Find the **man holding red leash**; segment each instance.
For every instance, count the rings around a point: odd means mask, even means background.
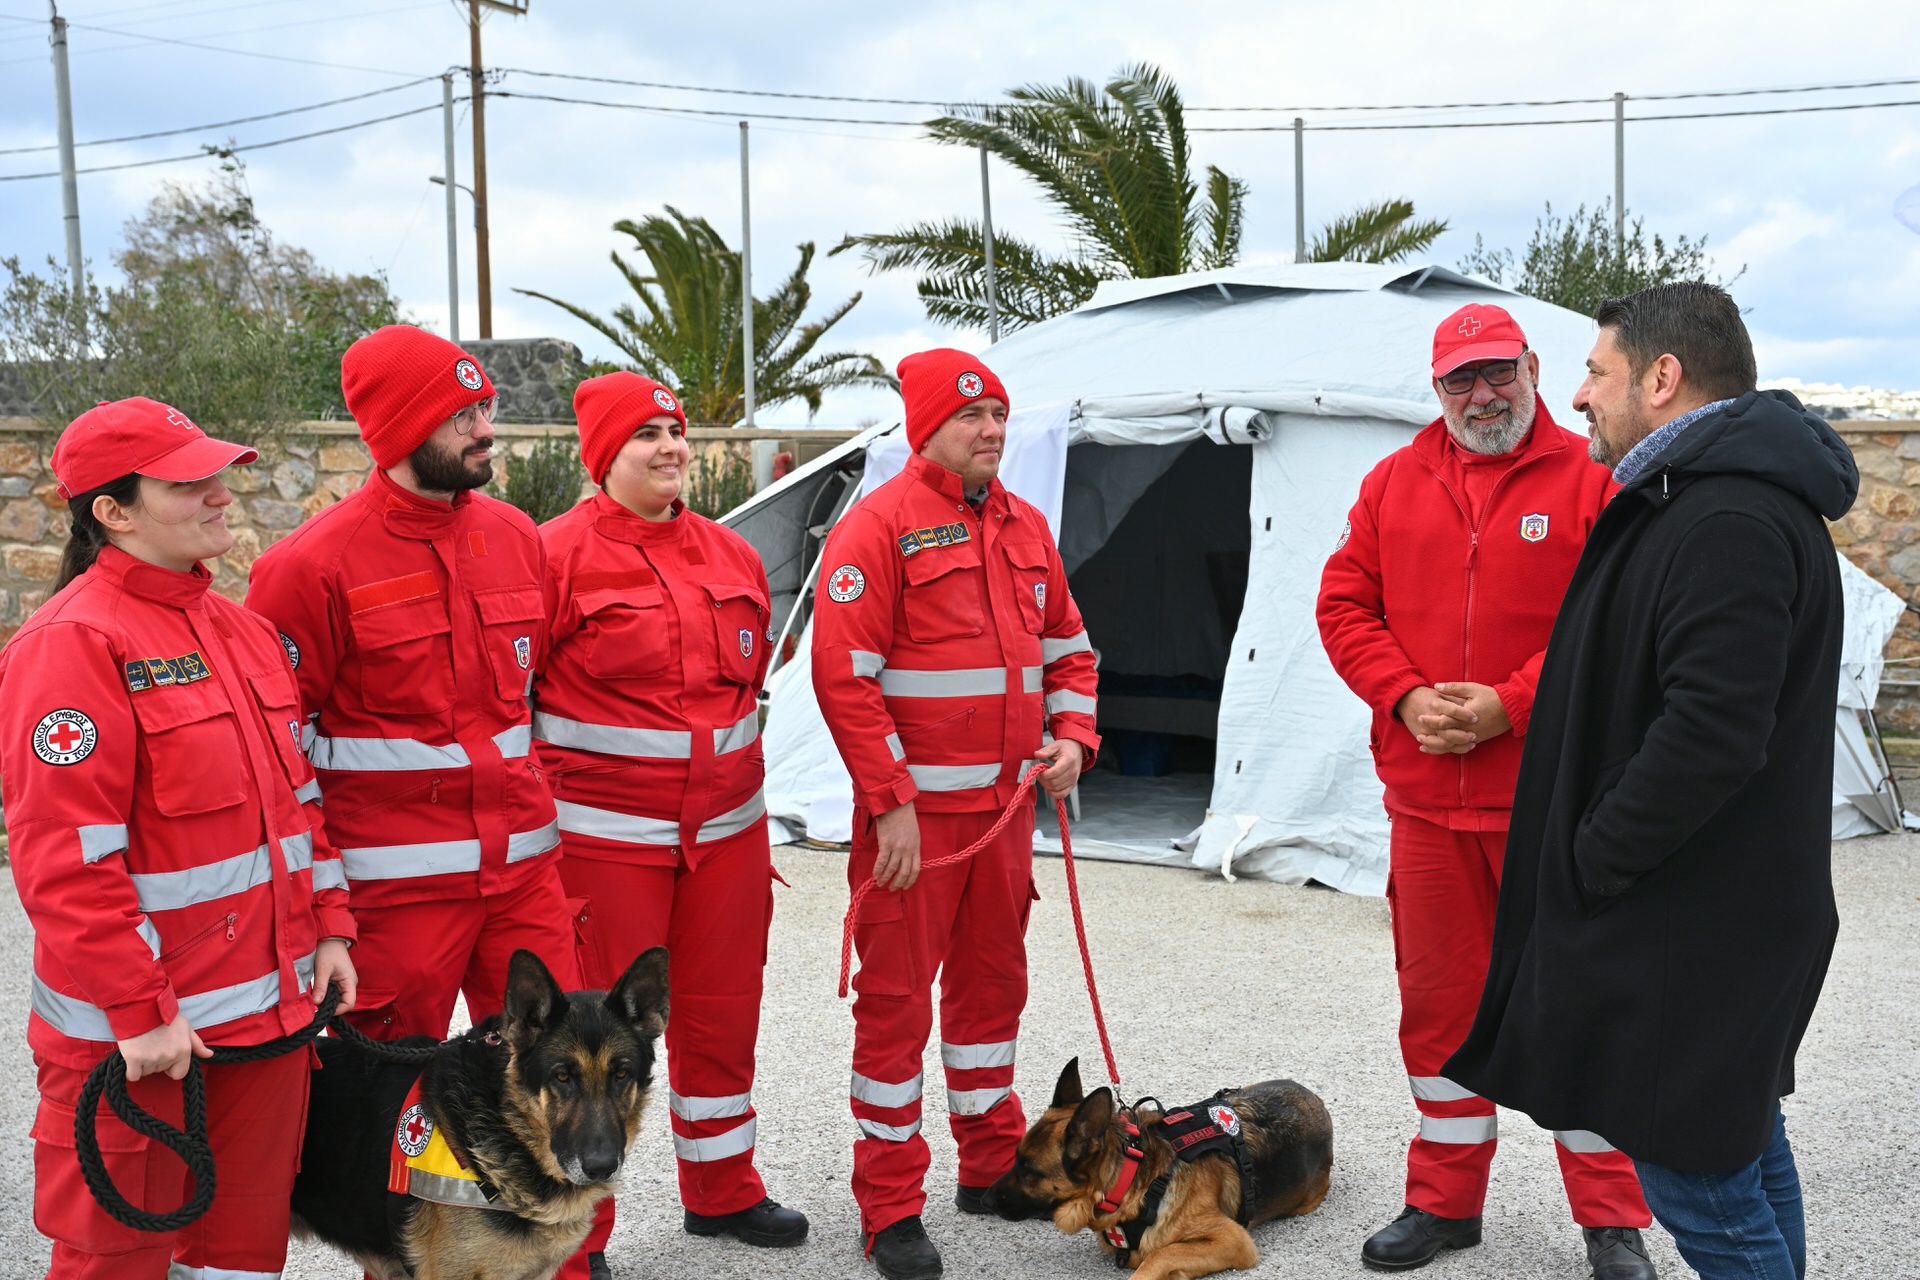
[[[1033,898],[1031,794],[1018,786],[1032,761],[1047,765],[1038,782],[1053,797],[1068,794],[1096,751],[1094,656],[1045,516],[997,482],[1009,402],[1003,384],[981,361],[965,352],[941,348],[908,356],[898,368],[912,455],[903,471],[850,509],[827,539],[815,609],[812,673],[823,715],[852,777],[855,803],[849,885],[876,882],[856,912],[855,1040],[849,1102],[862,1134],[855,1144],[853,1182],[869,1254],[886,1280],[933,1280],[942,1263],[920,1220],[929,1150],[921,1135],[922,1055],[932,1022],[931,987],[937,970],[941,985],[941,1045],[951,1127],[960,1153],[958,1208],[983,1214],[985,1189],[1010,1166],[1026,1122],[1013,1083],[1019,1020],[1027,995],[1024,932]],[[1021,807],[1002,832],[964,859],[932,865],[980,841],[1016,800]]]

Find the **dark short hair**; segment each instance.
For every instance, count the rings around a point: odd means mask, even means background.
[[[1600,328],[1613,330],[1616,344],[1626,355],[1636,380],[1663,354],[1672,354],[1681,366],[1685,380],[1712,399],[1731,399],[1756,389],[1757,368],[1751,340],[1735,302],[1724,288],[1703,281],[1660,284],[1623,297],[1605,299],[1594,316]]]

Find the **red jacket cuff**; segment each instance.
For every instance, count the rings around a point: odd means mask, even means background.
[[[856,789],[854,795],[855,804],[876,816],[893,809],[912,802],[918,795],[917,787],[903,771],[902,775],[876,789]]]
[[[103,1009],[116,1040],[131,1039],[168,1025],[178,1014],[180,1006],[169,983],[159,996],[107,1007]]]
[[[330,907],[316,904],[314,911],[317,934],[320,939],[338,938],[351,943],[357,941],[357,927],[351,911],[344,907]]]
[[[1531,701],[1524,686],[1516,682],[1507,682],[1492,686],[1508,717],[1513,735],[1517,737],[1525,737],[1530,719]]]

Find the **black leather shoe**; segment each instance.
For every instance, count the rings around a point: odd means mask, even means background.
[[[1424,1266],[1442,1251],[1472,1247],[1481,1244],[1481,1216],[1456,1219],[1444,1218],[1408,1205],[1393,1222],[1372,1235],[1363,1245],[1362,1260],[1367,1267],[1378,1270],[1404,1270]]]
[[[1650,1259],[1638,1229],[1623,1227],[1582,1228],[1593,1280],[1657,1280],[1657,1271]]]
[[[687,1209],[684,1215],[684,1229],[694,1236],[711,1237],[726,1234],[755,1247],[780,1248],[796,1246],[805,1241],[809,1228],[808,1219],[799,1211],[782,1206],[770,1198],[765,1198],[757,1204],[741,1211],[722,1215],[701,1215]]]
[[[872,1236],[869,1242],[868,1253],[880,1274],[888,1280],[938,1280],[943,1271],[940,1255],[926,1233],[920,1217],[916,1215],[899,1220]]]
[[[955,1202],[957,1208],[964,1213],[976,1215],[987,1215],[996,1211],[988,1205],[987,1199],[990,1186],[969,1186],[961,1183],[956,1189]]]
[[[588,1253],[587,1257],[589,1280],[612,1280],[612,1274],[603,1252],[596,1251]]]

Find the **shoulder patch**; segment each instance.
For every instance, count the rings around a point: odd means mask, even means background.
[[[1349,518],[1344,524],[1334,549],[1336,552],[1344,547],[1349,540],[1351,533],[1351,522]]]
[[[864,574],[854,565],[850,563],[839,567],[830,574],[827,581],[829,595],[832,600],[843,603],[851,602],[862,596],[866,584]]]
[[[98,737],[96,725],[88,716],[77,710],[69,708],[52,711],[39,721],[32,734],[32,746],[35,753],[43,762],[56,766],[70,766],[87,758],[97,746]]]
[[[295,641],[284,632],[278,632],[278,637],[292,668],[297,671],[301,660],[301,652]]]

